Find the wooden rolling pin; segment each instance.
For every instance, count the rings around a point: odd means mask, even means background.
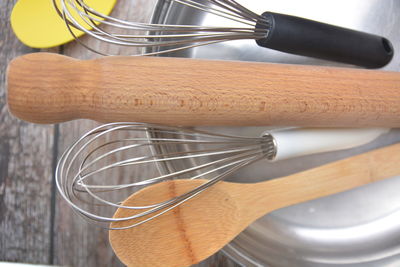
[[[17,58],[10,63],[7,76],[9,109],[16,116],[24,120],[37,123],[56,123],[81,118],[86,118],[104,122],[117,121],[131,121],[188,126],[193,125],[286,125],[309,126],[374,126],[395,127],[400,126],[400,73],[369,70],[293,65],[172,58],[144,57],[108,57],[84,61],[48,53],[34,53]]]

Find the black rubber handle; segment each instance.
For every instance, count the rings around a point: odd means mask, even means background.
[[[340,62],[356,65],[368,68],[379,68],[384,66],[390,62],[394,54],[393,47],[388,39],[379,36],[319,22],[283,14],[266,12],[261,15],[267,19],[269,25],[258,23],[256,28],[268,28],[269,32],[266,38],[256,40],[258,45],[280,51],[300,55]]]

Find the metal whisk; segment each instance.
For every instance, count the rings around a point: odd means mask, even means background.
[[[259,137],[244,137],[215,134],[194,130],[140,123],[112,123],[97,127],[85,134],[70,147],[60,158],[56,172],[57,187],[63,198],[83,217],[95,223],[107,223],[124,220],[137,219],[130,227],[136,226],[154,218],[190,199],[217,182],[243,167],[262,159],[273,161],[308,154],[354,147],[371,141],[389,129],[369,129],[289,129],[264,133]],[[121,204],[128,196],[145,186],[173,179],[200,179],[208,179],[204,184],[185,194],[161,203],[152,203],[128,207]],[[138,214],[128,218],[111,218],[116,208],[125,208],[139,210]],[[176,165],[178,170],[164,170],[159,167],[164,164]],[[184,161],[192,161],[194,167],[186,168],[178,168]],[[107,211],[98,207],[109,207]]]
[[[72,26],[86,33],[95,38],[108,43],[117,45],[150,48],[169,47],[163,51],[145,52],[141,54],[152,55],[203,45],[231,40],[246,39],[260,39],[265,37],[268,33],[268,21],[263,17],[254,13],[240,5],[234,1],[211,1],[207,0],[203,1],[189,0],[172,0],[172,2],[223,17],[229,20],[240,23],[240,27],[213,27],[189,25],[174,25],[152,24],[133,22],[123,20],[102,14],[85,4],[85,0],[61,0],[62,11],[58,10],[58,14],[62,15],[73,36]],[[100,22],[113,28],[109,31],[99,28],[94,22]],[[121,28],[129,33],[124,34],[116,33]],[[255,29],[257,23],[265,27]],[[97,53],[103,54],[87,46],[85,47]],[[77,14],[83,20],[76,20]],[[93,31],[86,30],[93,27]],[[180,47],[170,48],[174,46]]]
[[[105,53],[96,50],[80,41],[71,29],[75,28],[99,40],[113,45],[145,48],[142,52],[134,55],[154,55],[204,45],[233,40],[248,39],[253,39],[261,46],[289,53],[319,58],[362,66],[370,68],[378,68],[387,64],[393,56],[393,48],[389,41],[382,37],[292,16],[270,12],[266,12],[261,15],[255,13],[233,0],[170,0],[169,2],[222,18],[238,27],[190,25],[170,25],[133,22],[102,14],[98,12],[86,4],[85,0],[61,0],[61,11],[54,2],[55,8],[65,21],[68,28],[77,41],[92,51],[105,55]],[[97,26],[96,22],[101,22],[105,27]]]

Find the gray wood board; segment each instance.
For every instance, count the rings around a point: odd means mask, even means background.
[[[0,234],[0,260],[39,263],[46,263],[50,261],[51,255],[51,214],[53,146],[53,136],[54,126],[50,125],[45,126],[29,124],[21,121],[10,115],[6,103],[5,80],[6,68],[9,61],[15,57],[22,54],[32,52],[33,50],[21,44],[14,35],[10,27],[9,19],[12,8],[16,1],[0,1],[0,8],[0,96]]]

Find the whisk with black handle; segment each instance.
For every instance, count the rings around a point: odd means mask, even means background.
[[[298,17],[269,12],[265,12],[261,15],[255,13],[233,0],[172,0],[168,2],[217,16],[237,25],[232,27],[220,26],[182,25],[170,25],[133,22],[102,14],[88,6],[85,0],[61,0],[61,10],[54,4],[58,12],[62,16],[75,39],[89,49],[97,53],[104,54],[77,39],[71,28],[78,29],[99,40],[113,45],[146,48],[145,52],[137,55],[154,55],[204,45],[233,40],[248,39],[254,39],[260,46],[294,54],[313,57],[371,68],[378,68],[387,64],[393,58],[393,47],[388,39],[375,35],[322,23]],[[98,26],[94,23],[100,21],[109,28]]]
[[[390,129],[384,128],[330,128],[296,128],[276,130],[265,132],[259,137],[246,137],[223,135],[182,128],[141,123],[127,123],[105,124],[94,129],[85,134],[69,148],[65,152],[60,158],[56,172],[56,181],[58,189],[64,199],[82,216],[92,222],[107,225],[111,222],[137,219],[126,228],[138,225],[157,217],[199,194],[217,182],[227,177],[239,169],[260,160],[275,161],[304,155],[349,148],[368,143]],[[139,203],[133,206],[125,206],[121,203],[130,195],[146,186],[173,179],[207,179],[207,182],[184,194],[160,203]],[[125,218],[112,218],[116,208],[132,209],[137,211],[136,215]],[[159,173],[145,174],[148,169],[159,170]],[[168,171],[162,167],[175,166]],[[105,210],[96,208],[105,205]]]

